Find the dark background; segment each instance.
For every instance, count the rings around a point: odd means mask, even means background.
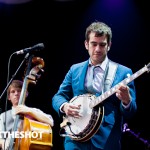
[[[1,66],[0,77],[0,89],[1,93],[0,106],[3,112],[5,110],[6,94],[4,91],[7,85],[7,80],[13,77],[17,79],[22,79],[24,75],[26,64],[23,64],[16,75],[13,76],[26,55],[12,55],[14,52],[27,47],[30,47],[38,43],[44,43],[45,49],[35,53],[35,55],[44,59],[45,65],[43,69],[45,71],[41,76],[36,85],[29,85],[29,96],[26,102],[27,105],[39,108],[45,112],[50,113],[53,117],[56,125],[52,128],[53,132],[53,149],[58,150],[63,149],[63,138],[59,136],[59,126],[62,120],[59,119],[58,116],[51,106],[51,102],[53,95],[57,92],[58,88],[71,65],[88,59],[88,54],[84,47],[84,40],[85,28],[92,22],[96,20],[102,21],[111,26],[113,34],[112,45],[111,49],[108,55],[111,60],[115,61],[131,68],[134,73],[149,63],[150,59],[149,54],[149,48],[150,32],[149,28],[150,22],[148,3],[144,1],[122,0],[71,0],[67,1],[61,0],[33,0],[26,3],[18,4],[12,4],[0,3],[0,62]],[[150,95],[149,97],[150,74],[145,73],[135,80],[135,84],[137,93],[137,99],[138,111],[135,117],[128,122],[129,127],[136,135],[131,134],[128,132],[123,133],[123,138],[122,142],[123,146],[123,150],[139,149],[144,150],[149,147],[141,141],[143,139],[149,143],[150,137],[150,132],[149,113],[150,115],[149,103]],[[8,108],[10,108],[10,104],[8,102]]]

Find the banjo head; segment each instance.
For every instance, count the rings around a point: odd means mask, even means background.
[[[88,140],[91,136],[92,135],[94,135],[97,131],[99,127],[103,117],[104,111],[104,110],[103,106],[93,107],[95,108],[90,108],[89,105],[92,100],[96,98],[96,96],[91,94],[85,94],[77,96],[72,99],[71,99],[70,103],[74,104],[81,105],[79,113],[82,117],[78,118],[75,118],[70,116],[66,116],[64,119],[65,122],[67,122],[65,126],[63,126],[63,129],[65,129],[66,134],[74,140],[79,141],[84,141]]]

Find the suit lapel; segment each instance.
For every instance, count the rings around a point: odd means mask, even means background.
[[[79,84],[79,91],[83,91],[83,89],[85,93],[86,92],[85,85],[84,87],[85,82],[86,74],[88,67],[88,61],[87,61],[81,66],[79,72],[80,70]]]

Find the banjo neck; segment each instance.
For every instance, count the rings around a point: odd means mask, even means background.
[[[146,67],[146,65],[138,71],[130,76],[130,74],[127,74],[127,78],[126,78],[122,81],[120,82],[109,90],[105,92],[101,95],[96,98],[90,102],[89,107],[92,108],[103,102],[105,100],[116,92],[117,88],[122,84],[126,85],[141,75],[145,72],[147,71],[148,73],[150,70],[150,62]]]

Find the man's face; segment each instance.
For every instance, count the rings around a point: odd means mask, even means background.
[[[94,32],[91,32],[89,36],[89,41],[85,41],[85,46],[88,51],[90,58],[92,62],[92,64],[96,65],[102,63],[106,56],[108,51],[109,51],[110,46],[110,42],[108,45],[107,40],[107,39],[106,35],[98,37],[96,36]]]
[[[18,104],[21,92],[21,89],[17,88],[11,87],[10,92],[8,96],[8,100],[10,100],[13,106],[17,106]]]

